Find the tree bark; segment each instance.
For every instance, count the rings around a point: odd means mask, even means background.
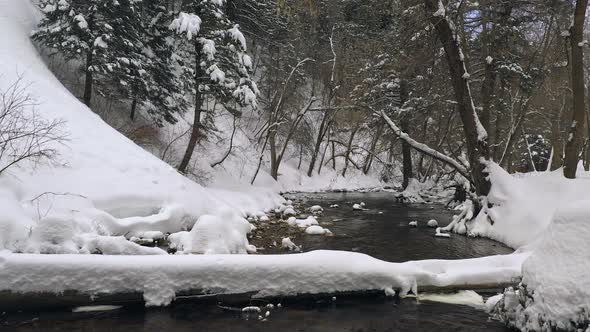
[[[349,163],[350,163],[350,154],[352,150],[352,146],[354,139],[355,136],[357,132],[360,128],[360,126],[356,126],[356,127],[352,129],[350,137],[347,145],[347,149],[344,156],[345,160],[344,168],[343,169],[341,174],[344,178],[345,177]]]
[[[412,162],[411,147],[405,140],[401,140],[402,146],[402,167],[403,179],[402,186],[405,190],[408,186],[411,178],[413,178]],[[400,123],[401,129],[404,133],[408,133],[409,127],[409,120],[407,116],[403,116]]]
[[[469,82],[469,74],[467,73],[464,61],[464,57],[452,26],[447,19],[445,9],[441,0],[424,0],[426,9],[429,15],[429,19],[435,28],[438,38],[444,47],[456,100],[458,109],[462,122],[465,135],[468,155],[471,168],[471,174],[477,196],[487,196],[491,188],[491,184],[485,171],[486,167],[486,161],[490,160],[489,149],[487,139],[487,133],[481,124],[476,112],[471,94]]]
[[[93,53],[92,49],[88,49],[86,56],[85,73],[85,85],[83,98],[84,104],[90,108],[91,106],[92,93],[93,83],[93,77],[92,72],[90,68],[93,62]]]
[[[312,154],[310,162],[307,173],[307,177],[311,177],[316,164],[317,158],[321,148],[321,144],[324,138],[327,131],[327,124],[330,110],[326,110],[323,115],[318,134]]]
[[[583,54],[584,24],[588,0],[577,0],[574,15],[574,23],[570,30],[571,56],[571,76],[573,99],[573,117],[565,147],[564,170],[564,177],[572,179],[576,177],[576,173],[580,149],[583,141],[585,118],[586,114],[585,107],[584,66]]]
[[[135,120],[136,111],[137,105],[137,97],[134,97],[132,103],[131,107],[130,118],[132,121]]]
[[[203,72],[200,65],[201,53],[201,49],[199,45],[195,44],[195,59],[196,63],[195,70],[195,88],[196,92],[195,99],[195,105],[194,116],[191,134],[188,145],[183,158],[177,169],[182,173],[186,173],[187,168],[191,159],[198,140],[201,135],[201,123],[200,118],[201,118],[203,98],[201,93],[199,90],[199,85]]]
[[[366,158],[365,163],[363,167],[363,172],[366,176],[368,174],[372,166],[375,155],[377,144],[382,134],[384,127],[384,123],[380,123],[378,126],[376,133],[373,138]]]

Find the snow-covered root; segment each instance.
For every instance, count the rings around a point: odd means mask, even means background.
[[[474,208],[472,200],[467,200],[455,208],[456,211],[460,211],[459,215],[454,215],[451,223],[446,226],[441,228],[437,228],[437,233],[443,232],[452,232],[460,234],[467,234],[468,231],[466,223],[470,221],[473,217]]]
[[[56,255],[0,254],[0,291],[29,294],[36,292],[59,293],[70,291],[88,295],[134,293],[142,294],[147,305],[169,305],[179,292],[190,292],[204,294],[236,294],[253,293],[258,297],[292,296],[302,294],[327,294],[358,291],[381,290],[389,294],[394,290],[401,296],[411,293],[418,294],[418,289],[474,289],[481,286],[512,284],[520,277],[522,261],[526,258],[526,254],[518,254],[452,261],[434,260],[394,263],[382,261],[360,253],[334,251],[316,251],[302,254],[282,255],[172,255],[164,257],[87,255]]]

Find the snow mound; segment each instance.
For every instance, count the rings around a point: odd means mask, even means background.
[[[244,254],[250,251],[254,251],[252,247],[248,244],[247,235],[251,229],[251,225],[242,218],[237,218],[230,213],[226,213],[221,217],[210,215],[204,215],[199,218],[190,232],[180,232],[169,235],[171,247],[175,249],[180,253],[217,254]]]
[[[488,237],[516,248],[529,244],[540,237],[543,232],[549,225],[552,217],[557,209],[572,202],[590,200],[590,178],[588,172],[578,172],[577,179],[571,180],[564,178],[562,169],[553,172],[533,173],[511,175],[494,163],[489,163],[488,168],[492,185],[491,191],[484,206],[491,204],[492,208],[484,208],[472,223],[467,226],[469,235]]]
[[[524,331],[577,330],[586,330],[590,324],[590,267],[588,263],[590,256],[590,201],[579,201],[558,209],[553,217],[552,222],[538,243],[534,244],[534,251],[523,264],[523,280],[518,290],[508,289],[496,308],[500,317],[510,325]]]

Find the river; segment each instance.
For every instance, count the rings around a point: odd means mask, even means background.
[[[269,316],[262,320],[257,315],[251,316],[244,315],[240,309],[223,304],[177,303],[167,308],[146,308],[133,306],[105,312],[77,313],[53,311],[0,314],[0,330],[13,331],[231,331],[507,331],[501,323],[489,320],[486,313],[471,306],[422,301],[414,299],[392,299],[381,296],[346,298],[321,298],[283,301],[280,307],[269,311]],[[296,200],[302,200],[305,206],[320,205],[326,208],[319,221],[334,233],[333,237],[306,235],[299,239],[304,251],[319,249],[350,250],[365,253],[386,261],[397,262],[424,259],[458,259],[510,253],[511,249],[488,239],[476,239],[455,235],[450,238],[438,238],[433,236],[434,230],[425,226],[428,219],[436,219],[442,227],[450,221],[452,212],[439,205],[406,205],[395,202],[391,193],[377,192],[373,193],[332,193],[287,195]],[[352,204],[365,202],[366,211],[352,211]],[[408,222],[416,219],[419,223],[417,228],[409,227]],[[328,208],[337,203],[340,208]],[[267,303],[252,303],[259,306]],[[271,249],[266,253],[277,253]]]

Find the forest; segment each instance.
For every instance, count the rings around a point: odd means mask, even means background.
[[[40,308],[50,303],[76,311],[97,306],[131,321],[133,315],[123,310],[125,295],[148,306],[172,306],[165,324],[181,329],[186,327],[173,310],[182,296],[214,297],[225,314],[207,313],[199,328],[216,330],[212,322],[222,318],[226,328],[255,328],[244,321],[267,322],[269,331],[283,329],[309,295],[334,304],[343,295],[353,305],[336,309],[339,316],[347,312],[358,330],[425,330],[450,328],[447,322],[409,327],[400,322],[419,320],[413,310],[427,316],[444,309],[467,330],[575,331],[590,328],[588,235],[590,231],[590,133],[587,0],[0,0],[0,113],[0,204],[6,216],[0,219],[0,313],[15,307]],[[350,321],[324,314],[315,305],[304,314],[320,322],[301,330],[342,330]],[[68,315],[23,325],[49,330],[73,318]],[[381,310],[393,300],[399,308],[383,316],[375,329],[368,312]],[[355,295],[386,294],[369,308]],[[113,327],[86,317],[73,319],[105,330]],[[14,327],[11,314],[0,317],[0,326]],[[482,315],[476,323],[460,320],[461,315]],[[243,312],[241,319],[228,319],[230,310]],[[201,302],[190,308],[208,311]],[[291,298],[292,307],[278,309]],[[144,319],[154,314],[145,308]]]

